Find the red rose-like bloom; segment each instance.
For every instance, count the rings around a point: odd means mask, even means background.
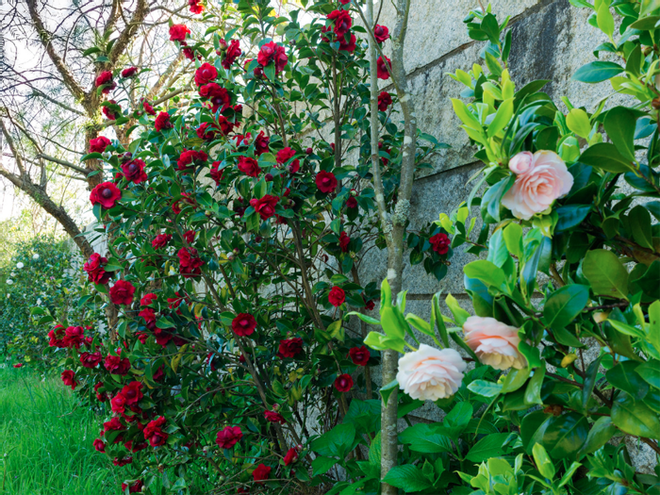
[[[122,78],[127,78],[132,77],[136,75],[138,70],[137,67],[129,67],[122,70],[121,74]]]
[[[127,488],[129,489],[129,493],[138,493],[142,492],[143,487],[143,483],[142,480],[138,480],[131,484],[130,486],[125,483],[121,483],[121,488],[123,493]]]
[[[181,154],[177,162],[177,166],[178,170],[183,171],[189,168],[196,163],[201,163],[205,162],[208,158],[207,154],[204,151],[186,150],[181,153]]]
[[[376,40],[379,44],[384,42],[385,41],[390,37],[388,28],[386,26],[376,25],[374,28],[374,36]]]
[[[117,417],[113,417],[110,421],[104,422],[104,432],[113,431],[121,431],[126,429],[125,427]]]
[[[123,376],[127,374],[130,369],[130,362],[128,358],[122,358],[118,355],[109,355],[105,358],[104,365],[106,370],[112,374]]]
[[[232,321],[232,329],[236,335],[243,336],[247,336],[251,335],[254,331],[256,327],[256,322],[255,318],[251,314],[245,313],[239,313]]]
[[[152,293],[148,293],[141,298],[140,303],[141,306],[148,306],[152,304],[153,302],[157,300],[157,298],[156,294]]]
[[[166,420],[162,415],[160,417],[150,422],[146,426],[143,431],[144,437],[150,444],[153,447],[161,446],[165,444],[169,435],[162,430],[162,427],[166,424]]]
[[[338,38],[342,37],[348,33],[352,25],[352,19],[348,11],[344,10],[333,10],[327,17],[327,19],[333,21],[334,25],[334,32]]]
[[[287,451],[287,453],[283,459],[285,466],[289,466],[290,464],[294,463],[298,460],[299,456],[298,451],[296,448],[292,448]]]
[[[219,185],[223,177],[224,169],[219,169],[221,163],[220,161],[216,161],[211,164],[213,165],[212,166],[210,172],[210,177],[215,181],[216,185]]]
[[[144,110],[148,115],[152,115],[152,116],[156,115],[156,113],[153,107],[149,102],[145,100],[142,104]]]
[[[240,42],[237,40],[231,40],[229,45],[224,53],[221,63],[223,68],[229,70],[231,66],[242,53],[240,46]]]
[[[143,397],[142,389],[143,385],[137,381],[133,381],[126,385],[125,385],[121,391],[121,395],[125,398],[125,403],[129,406],[133,406],[137,404]]]
[[[120,393],[114,397],[110,400],[111,406],[112,411],[116,414],[124,414],[125,412],[126,402],[124,396]]]
[[[278,355],[281,358],[292,358],[303,351],[303,342],[301,338],[294,338],[292,339],[284,340],[280,340]]]
[[[339,287],[335,286],[331,290],[328,297],[329,301],[333,306],[338,307],[342,305],[345,301],[345,294],[344,290]]]
[[[107,94],[112,90],[116,88],[116,84],[113,80],[112,71],[102,71],[97,77],[95,81],[95,85],[97,88],[103,86],[102,93]]]
[[[262,220],[266,220],[271,217],[275,214],[275,207],[279,200],[279,197],[270,195],[266,195],[259,199],[254,199],[250,200],[250,204],[260,216]]]
[[[194,78],[195,82],[197,86],[201,86],[207,84],[216,79],[218,74],[216,68],[212,65],[207,62],[205,62],[196,70]]]
[[[142,183],[148,179],[148,177],[144,169],[146,165],[144,161],[140,159],[135,159],[126,163],[121,166],[124,176],[127,180],[136,184]]]
[[[144,319],[145,323],[149,329],[156,321],[156,316],[155,311],[151,308],[145,308],[138,313],[138,316],[142,317]],[[146,337],[144,337],[145,342],[146,341]]]
[[[348,374],[342,374],[337,377],[334,383],[335,388],[340,392],[346,392],[350,391],[353,386],[353,381],[352,377]]]
[[[122,467],[124,466],[132,463],[133,459],[132,457],[125,457],[121,458],[115,457],[113,461],[113,464],[118,467]]]
[[[262,46],[258,54],[257,59],[258,63],[264,67],[273,60],[275,64],[276,74],[278,74],[284,69],[288,62],[288,58],[286,54],[285,48],[272,41]]]
[[[374,300],[370,300],[365,303],[365,308],[370,311],[371,311],[375,308],[375,304]]]
[[[390,76],[388,66],[391,66],[391,62],[389,58],[385,56],[385,62],[382,56],[377,59],[377,78],[387,80]]]
[[[154,122],[155,129],[158,133],[164,129],[169,129],[173,127],[173,126],[170,120],[170,116],[168,112],[162,112],[159,113]]]
[[[80,361],[83,367],[90,368],[94,368],[100,363],[103,358],[100,352],[88,353],[90,352],[83,352],[80,357]]]
[[[258,164],[257,160],[253,158],[245,156],[239,156],[237,169],[244,173],[250,177],[257,177],[262,171]]]
[[[341,251],[345,253],[349,251],[350,238],[345,231],[342,231],[340,235],[339,243]]]
[[[175,24],[170,27],[169,31],[170,37],[170,41],[177,41],[181,42],[185,40],[187,34],[190,34],[191,31],[183,24]]]
[[[199,257],[196,248],[188,248],[184,247],[179,250],[177,255],[178,255],[180,263],[179,271],[182,276],[186,278],[189,278],[197,276],[201,274],[201,267],[204,263]]]
[[[121,192],[113,182],[104,182],[98,185],[90,192],[90,200],[92,204],[100,204],[105,209],[109,209],[115,206],[116,203],[122,196]]]
[[[270,422],[275,423],[285,424],[286,422],[285,418],[279,413],[275,411],[268,410],[264,412],[264,418]]]
[[[264,480],[269,479],[272,468],[261,463],[257,467],[253,472],[253,477],[254,481],[260,484]]]
[[[72,390],[76,390],[75,389],[78,384],[75,379],[75,372],[71,370],[66,370],[61,374],[61,378],[65,386],[70,386]]]
[[[155,249],[165,247],[172,238],[172,235],[168,234],[159,234],[153,239],[152,243],[152,247]]]
[[[113,109],[109,106],[103,106],[102,109],[103,114],[110,120],[116,120],[117,116],[117,115]],[[118,103],[114,100],[108,100],[108,104],[109,103],[116,105]]]
[[[351,52],[355,51],[356,47],[356,35],[349,33],[343,37],[339,37],[340,46],[339,47],[339,51],[346,51]],[[348,36],[349,41],[345,41]]]
[[[354,347],[350,349],[349,353],[350,357],[354,364],[361,366],[366,366],[369,360],[370,356],[370,351],[364,346],[359,347]]]
[[[200,0],[188,0],[190,12],[194,14],[201,14],[204,10],[204,5],[200,3]]]
[[[63,339],[65,335],[65,328],[61,325],[57,325],[47,334],[50,340],[49,347],[55,347],[62,348],[66,347],[64,343]]]
[[[240,441],[243,436],[240,426],[230,427],[232,426],[227,426],[222,430],[218,432],[216,438],[216,442],[219,447],[223,449],[230,449],[236,445]]]
[[[66,347],[75,347],[77,350],[81,346],[84,340],[84,331],[83,327],[79,326],[70,326],[65,330],[65,334],[63,342]]]
[[[93,442],[94,449],[98,451],[98,452],[105,453],[105,443],[100,439],[95,439]]]
[[[329,193],[333,192],[336,188],[338,184],[337,180],[332,172],[320,171],[316,176],[315,182],[319,190],[324,193]]]
[[[276,161],[280,164],[284,164],[296,155],[296,151],[289,147],[281,149],[277,152]],[[300,167],[300,163],[298,159],[294,159],[289,166],[289,171],[292,173],[296,173]]]
[[[451,242],[447,235],[443,233],[438,233],[430,238],[429,241],[432,246],[433,251],[441,255],[447,254],[449,250],[450,244]]]
[[[265,135],[263,131],[261,131],[256,138],[254,143],[255,149],[255,154],[260,155],[269,151],[269,137]]]
[[[98,138],[90,139],[89,144],[89,152],[92,153],[94,152],[103,153],[107,147],[111,144],[110,140],[104,136],[99,136]]]
[[[346,201],[346,206],[351,209],[358,208],[358,203],[356,198],[354,197],[349,197]]]
[[[103,285],[109,282],[113,272],[106,272],[104,268],[108,261],[105,257],[101,257],[99,253],[93,253],[87,262],[83,265],[83,269],[88,275],[88,280],[96,284]]]
[[[392,104],[392,99],[389,93],[388,93],[384,91],[379,94],[378,99],[378,109],[381,111],[386,111],[388,107]]]
[[[21,363],[17,363],[12,366],[15,368],[19,368],[23,367],[23,364]]]
[[[196,131],[197,136],[201,139],[208,140],[213,140],[218,133],[219,129],[215,124],[208,122],[203,122],[200,126]]]
[[[119,280],[109,289],[110,298],[112,303],[118,305],[130,305],[133,300],[133,296],[135,292],[135,288],[130,282],[123,280]]]
[[[227,90],[216,83],[209,83],[200,87],[199,91],[200,97],[210,99],[212,106],[212,112],[216,113],[220,108],[222,112],[230,106],[230,97]]]

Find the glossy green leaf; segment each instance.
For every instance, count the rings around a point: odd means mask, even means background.
[[[618,149],[614,144],[608,143],[598,143],[591,146],[583,152],[579,159],[579,162],[608,172],[617,173],[625,173],[634,169],[632,162],[619,153]]]
[[[503,444],[510,434],[508,433],[497,433],[486,436],[477,442],[469,451],[465,458],[469,461],[479,463],[487,460],[492,457],[501,457],[504,453]]]
[[[575,72],[572,78],[574,80],[587,83],[598,83],[609,79],[619,74],[624,71],[624,68],[614,62],[602,61],[594,61],[583,66]]]
[[[589,300],[589,292],[588,287],[576,284],[571,284],[560,288],[551,294],[547,301],[543,310],[544,322],[550,327],[554,329],[559,327],[563,328],[570,324],[582,311],[585,307]]]
[[[408,464],[406,465],[396,466],[391,469],[383,479],[384,482],[401,489],[406,493],[417,492],[424,490],[432,486],[432,481],[425,476],[420,468],[414,465]]]
[[[500,394],[502,390],[502,384],[491,382],[484,380],[476,380],[468,384],[467,388],[472,392],[478,395],[486,397],[494,397]]]
[[[631,435],[649,438],[660,439],[660,419],[656,413],[641,401],[637,401],[628,394],[624,394],[624,396],[616,400],[612,406],[611,417],[614,424],[623,431]]]
[[[606,372],[606,378],[611,385],[630,394],[634,399],[641,400],[648,392],[649,386],[642,378],[639,374],[635,372],[639,365],[639,363],[631,361],[623,361]]]
[[[594,452],[599,449],[608,442],[617,431],[615,426],[614,426],[610,417],[605,416],[599,418],[594,424],[589,432],[587,439],[580,452],[580,457]]]
[[[628,272],[616,255],[611,251],[600,249],[587,252],[582,267],[583,273],[589,282],[594,293],[600,296],[623,299],[627,299],[628,289]]]

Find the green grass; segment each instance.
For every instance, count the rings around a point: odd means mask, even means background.
[[[9,366],[0,370],[0,494],[8,495],[117,495],[121,481],[115,476],[111,462],[106,456],[95,451],[92,444],[98,433],[98,420],[88,408],[78,405],[70,390],[64,387],[56,377],[43,380],[24,367],[17,370]]]

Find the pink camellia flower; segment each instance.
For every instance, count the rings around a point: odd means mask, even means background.
[[[490,317],[471,316],[466,321],[463,327],[467,344],[477,355],[482,363],[490,366],[498,370],[505,370],[510,368],[521,369],[527,367],[527,362],[518,349],[520,341],[517,328],[505,324]]]
[[[399,370],[397,374],[397,379],[404,392],[414,399],[434,401],[454,395],[460,387],[467,365],[456,350],[450,348],[439,350],[422,343],[417,351],[405,354],[399,361]]]
[[[240,441],[243,436],[240,426],[227,426],[222,430],[217,433],[216,442],[219,447],[225,449],[229,449],[233,447]]]
[[[574,180],[563,161],[556,153],[546,150],[540,150],[532,155],[528,152],[519,153],[510,160],[509,167],[512,172],[517,175],[515,183],[502,199],[502,204],[511,211],[514,217],[528,221],[534,214],[542,212],[549,208],[556,199],[565,195],[569,192],[573,185]]]

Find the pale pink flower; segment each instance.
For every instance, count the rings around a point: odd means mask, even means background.
[[[414,399],[427,400],[436,400],[454,395],[461,385],[463,377],[463,372],[466,368],[466,363],[454,349],[446,349],[440,350],[421,343],[418,351],[406,354],[399,359],[399,370],[397,374],[397,381],[404,392]]]
[[[482,363],[490,366],[498,370],[505,370],[511,368],[521,369],[527,367],[527,362],[524,356],[519,352],[518,347],[520,341],[517,328],[505,324],[490,317],[471,316],[466,321],[463,328],[468,346],[476,353]]]
[[[540,150],[530,157],[531,153],[527,152],[519,153],[511,159],[509,166],[512,172],[517,175],[515,183],[502,199],[502,204],[511,211],[516,218],[528,220],[535,214],[545,211],[558,198],[567,194],[573,185],[574,180],[563,161],[556,153],[546,150]]]

